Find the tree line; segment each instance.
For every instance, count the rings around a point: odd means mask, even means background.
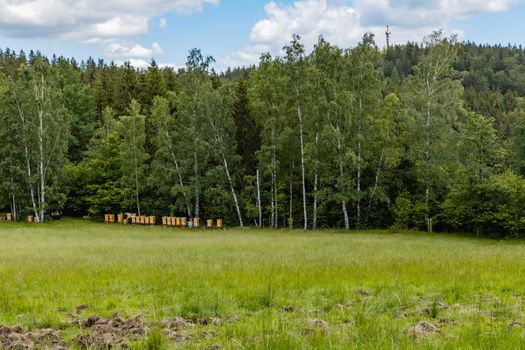
[[[524,50],[520,47],[480,46],[435,32],[421,42],[378,49],[373,34],[365,34],[361,42],[349,50],[334,46],[321,37],[309,52],[295,35],[278,58],[265,53],[257,66],[217,72],[212,70],[213,58],[191,49],[184,69],[161,68],[154,62],[145,70],[91,59],[78,63],[73,59],[7,50],[0,51],[0,206],[17,218],[30,214],[42,221],[50,210],[61,210],[70,215],[93,215],[122,211],[160,215],[223,218],[231,225],[314,229],[326,227],[359,228],[410,228],[465,231],[486,235],[519,235],[525,233],[525,179],[525,118],[524,111],[525,77]]]

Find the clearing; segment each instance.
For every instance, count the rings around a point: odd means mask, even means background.
[[[524,348],[525,341],[525,242],[520,240],[499,241],[455,235],[378,231],[321,231],[317,232],[234,229],[215,231],[109,225],[68,219],[40,226],[21,223],[0,223],[0,326],[0,348],[98,349],[113,348],[153,349],[160,348],[233,349],[386,348]]]

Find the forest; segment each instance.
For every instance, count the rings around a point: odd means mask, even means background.
[[[214,71],[214,59],[195,48],[190,51],[184,68],[159,67],[153,59],[147,70],[91,58],[80,62],[68,57],[46,57],[39,52],[16,52],[8,48],[0,50],[0,209],[18,219],[31,214],[43,222],[51,211],[58,210],[69,216],[88,216],[100,220],[104,213],[128,212],[222,219],[230,226],[289,227],[311,229],[338,227],[346,229],[387,228],[464,232],[497,237],[525,235],[525,49],[520,46],[480,45],[435,32],[421,42],[378,48],[371,33],[364,35],[361,42],[351,49],[335,47],[321,37],[313,48],[303,46],[300,36],[294,36],[278,58],[264,53],[257,66]]]

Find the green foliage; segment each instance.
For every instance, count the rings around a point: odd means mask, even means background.
[[[130,205],[125,206],[125,208],[132,208],[131,203],[135,202],[137,211],[139,216],[141,215],[140,202],[140,194],[144,191],[146,184],[146,174],[148,166],[146,162],[149,158],[149,154],[145,150],[146,135],[145,124],[145,118],[141,113],[141,108],[139,104],[136,100],[132,100],[129,109],[129,115],[120,117],[120,126],[119,131],[122,138],[120,146],[122,185],[126,190]]]
[[[434,32],[422,42],[391,46],[382,51],[375,46],[373,33],[367,33],[354,49],[338,48],[321,37],[311,52],[295,34],[279,58],[264,54],[258,67],[234,68],[218,74],[212,69],[214,60],[197,49],[190,50],[185,68],[176,69],[160,66],[153,60],[147,69],[135,69],[129,62],[119,66],[90,58],[80,64],[73,59],[46,58],[40,54],[0,50],[0,211],[13,212],[19,218],[30,213],[40,217],[50,210],[59,208],[72,215],[99,215],[104,212],[139,211],[149,214],[222,217],[229,225],[244,219],[275,228],[285,226],[289,219],[305,228],[334,227],[387,227],[393,224],[424,229],[427,216],[433,219],[435,230],[462,229],[472,231],[471,226],[444,212],[444,201],[461,201],[455,194],[464,193],[471,186],[485,186],[510,168],[524,176],[525,124],[523,97],[525,90],[525,52],[522,47],[481,46],[445,37],[442,32]],[[409,214],[395,211],[403,206],[395,201],[404,196],[412,202]],[[516,225],[501,225],[500,234],[516,234]],[[255,182],[255,174],[260,173],[260,186]]]
[[[481,182],[464,184],[453,188],[442,205],[444,220],[454,229],[468,231],[480,235],[497,236],[502,237],[508,235],[521,235],[525,233],[525,180],[511,172],[506,172]]]

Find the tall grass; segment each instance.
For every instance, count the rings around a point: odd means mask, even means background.
[[[190,341],[171,343],[155,332],[133,347],[146,349],[180,347],[200,348],[215,344],[225,348],[271,349],[350,348],[469,348],[504,349],[525,347],[525,328],[511,322],[525,322],[525,242],[487,240],[461,236],[404,232],[277,231],[252,229],[215,231],[180,230],[161,227],[138,227],[98,224],[74,220],[44,225],[0,224],[0,324],[9,325],[19,324],[29,329],[48,327],[62,329],[72,337],[79,331],[70,325],[69,314],[78,304],[88,304],[89,308],[83,315],[109,316],[116,313],[128,316],[143,314],[151,321],[178,316],[197,322],[202,318],[216,317],[237,320],[197,326]],[[439,325],[440,332],[416,336],[410,329],[421,320]],[[200,331],[215,330],[212,337],[200,337]],[[312,326],[312,320],[326,321],[326,327]]]

